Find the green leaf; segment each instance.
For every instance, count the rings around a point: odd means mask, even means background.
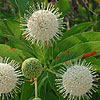
[[[19,37],[23,34],[21,34],[21,29],[20,25],[17,21],[11,20],[7,20],[7,24],[9,28],[16,38],[21,38]]]
[[[99,52],[100,50],[100,41],[91,41],[93,42],[88,42],[79,44],[74,46],[68,49],[71,51],[68,53],[60,52],[58,55],[59,59],[58,60],[54,60],[52,63],[52,65],[54,65],[67,61],[74,59],[79,59],[83,57],[81,56],[85,53],[92,52],[90,51],[95,51]]]
[[[14,35],[14,34],[9,27],[9,25],[7,23],[8,20],[3,20],[4,26],[3,28],[5,29],[2,31],[5,35],[6,34]]]
[[[16,1],[17,0],[8,0],[13,6],[17,8]]]
[[[21,16],[23,16],[25,12],[26,8],[27,10],[28,8],[31,4],[33,0],[15,0],[17,6]]]
[[[96,69],[96,71],[100,72],[100,60],[94,57],[90,57],[86,58],[87,63],[88,62],[92,62],[90,63],[94,66],[91,68]]]
[[[78,24],[77,26],[73,26],[69,31],[65,32],[62,38],[63,39],[64,39],[72,35],[77,34],[81,32],[83,32],[94,25],[94,22],[86,22],[84,23]]]
[[[59,0],[55,5],[55,7],[59,8],[59,11],[63,13],[63,17],[64,16],[68,13],[70,9],[70,5],[68,0]]]
[[[25,82],[22,87],[21,100],[29,100],[32,96],[32,94],[34,90],[34,85],[29,85],[31,84],[29,80],[25,79],[24,82]]]
[[[59,93],[60,92],[56,90],[58,89],[55,84],[56,75],[52,74],[53,73],[48,72],[48,78],[50,85],[55,92],[56,94],[59,98],[59,100],[67,100],[66,98],[64,99],[63,96]],[[53,71],[57,71],[59,68],[60,67],[56,67]],[[58,100],[58,99],[57,98],[57,100]]]
[[[18,39],[13,36],[4,34],[4,35],[1,34],[0,36],[5,37],[9,39],[9,45],[11,46],[12,43],[12,47],[17,48],[21,50],[22,50],[23,54],[28,58],[29,57],[33,57],[31,56],[38,58],[41,62],[43,64],[46,66],[47,61],[48,57],[49,52],[48,54],[48,49],[44,49],[35,44],[33,45],[31,45],[31,43],[27,41],[21,40]]]
[[[47,75],[45,76],[47,77],[42,78],[40,83],[38,87],[38,91],[40,96],[39,97],[43,100],[48,100],[46,99],[50,100],[54,100],[52,99],[57,100],[58,100],[58,97],[56,96],[49,83]],[[45,94],[46,94],[46,95],[45,96]]]
[[[13,45],[14,43],[14,48],[17,48],[23,51],[24,53],[24,51],[31,54],[32,56],[33,54],[33,53],[32,49],[29,45],[25,43],[21,40],[18,39],[11,35],[2,34],[4,35],[0,34],[0,36],[5,37],[9,39],[10,43],[12,42]]]
[[[15,60],[19,62],[22,62],[22,59],[19,57],[23,57],[23,55],[22,51],[17,49],[13,49],[10,47],[6,45],[2,44],[0,44],[0,56],[3,57],[10,57],[10,58]]]
[[[2,20],[0,20],[0,33],[1,35],[4,27],[4,24]]]
[[[56,55],[61,52],[66,50],[78,44],[79,44],[92,41],[100,41],[100,32],[84,32],[82,33],[76,34],[71,36],[67,38],[66,38],[60,42],[58,42],[60,43],[56,45],[55,50],[55,55]]]
[[[0,20],[0,35],[3,34],[8,34],[13,35],[13,34],[9,28],[6,22],[8,21],[6,20]]]

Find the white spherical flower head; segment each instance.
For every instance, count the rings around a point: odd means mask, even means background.
[[[66,73],[65,71],[65,74],[63,76],[63,82],[64,88],[66,88],[68,92],[74,95],[79,96],[80,96],[86,93],[87,91],[88,93],[88,90],[92,87],[92,83],[93,79],[92,78],[93,76],[88,69],[84,66],[81,67],[77,65],[74,66],[70,68],[69,67]]]
[[[49,42],[51,41],[49,40],[54,40],[54,37],[58,39],[59,39],[59,38],[61,35],[61,30],[63,27],[63,18],[59,17],[62,15],[58,13],[58,9],[54,9],[54,6],[50,4],[47,7],[43,6],[43,3],[39,10],[34,11],[34,8],[31,8],[31,11],[27,11],[29,12],[29,15],[27,16],[25,16],[26,23],[21,25],[26,26],[24,36],[27,37],[25,38],[30,40],[34,43],[36,39],[37,42],[41,41],[43,44],[48,41]],[[27,36],[26,34],[27,32]]]
[[[20,71],[17,70],[18,67],[17,62],[16,64],[13,60],[9,63],[8,64],[8,59],[4,59],[4,61],[1,57],[0,59],[0,94],[1,98],[0,96],[1,99],[0,100],[3,100],[4,98],[8,99],[8,98],[12,97],[12,96],[14,92],[18,92],[17,89],[20,89],[16,86],[19,85],[20,85],[22,81],[20,79],[21,75]]]
[[[69,94],[69,97],[70,99],[81,100],[82,97],[83,99],[87,98],[89,99],[91,97],[92,93],[93,90],[94,92],[97,86],[93,83],[95,78],[96,78],[95,72],[90,70],[89,67],[90,69],[89,65],[87,68],[87,64],[86,66],[85,62],[82,62],[82,64],[79,63],[78,65],[78,63],[70,66],[71,67],[66,66],[68,67],[63,68],[63,70],[61,69],[59,70],[61,74],[63,71],[62,77],[60,79],[56,79],[56,83],[58,88],[59,86],[58,90],[61,91],[59,92],[63,94],[64,98]]]
[[[12,89],[14,89],[16,85],[16,80],[17,82],[16,78],[17,80],[17,75],[16,75],[13,67],[7,64],[1,63],[0,64],[0,92],[3,93],[7,93],[12,91]]]
[[[51,11],[45,10],[40,10],[35,12],[32,14],[32,15],[29,19],[27,25],[28,28],[31,36],[36,38],[37,39],[41,40],[42,41],[47,41],[45,40],[49,41],[48,40],[53,38],[53,37],[58,31],[58,26],[59,24],[56,17]]]

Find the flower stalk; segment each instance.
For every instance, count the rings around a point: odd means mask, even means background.
[[[39,97],[37,95],[37,78],[33,79],[35,80],[35,98]]]

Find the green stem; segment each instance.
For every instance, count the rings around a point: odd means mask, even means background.
[[[47,71],[51,73],[56,75],[57,76],[63,77],[62,76],[62,75],[56,72],[51,70],[52,69],[46,68],[44,68],[44,71]]]
[[[54,50],[53,49],[53,45],[52,48],[52,60],[53,58],[53,54]]]
[[[43,51],[45,50],[41,49],[41,54],[43,58],[44,62],[44,66],[46,66],[46,63],[44,53]]]
[[[50,67],[50,69],[56,68],[56,67],[64,65],[63,63],[60,63],[54,66]]]
[[[37,81],[35,81],[35,98],[37,98]]]

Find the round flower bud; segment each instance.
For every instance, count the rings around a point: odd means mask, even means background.
[[[27,59],[23,62],[22,67],[22,72],[26,78],[30,79],[35,78],[37,78],[42,72],[42,67],[41,63],[38,59],[34,58],[31,58]]]

